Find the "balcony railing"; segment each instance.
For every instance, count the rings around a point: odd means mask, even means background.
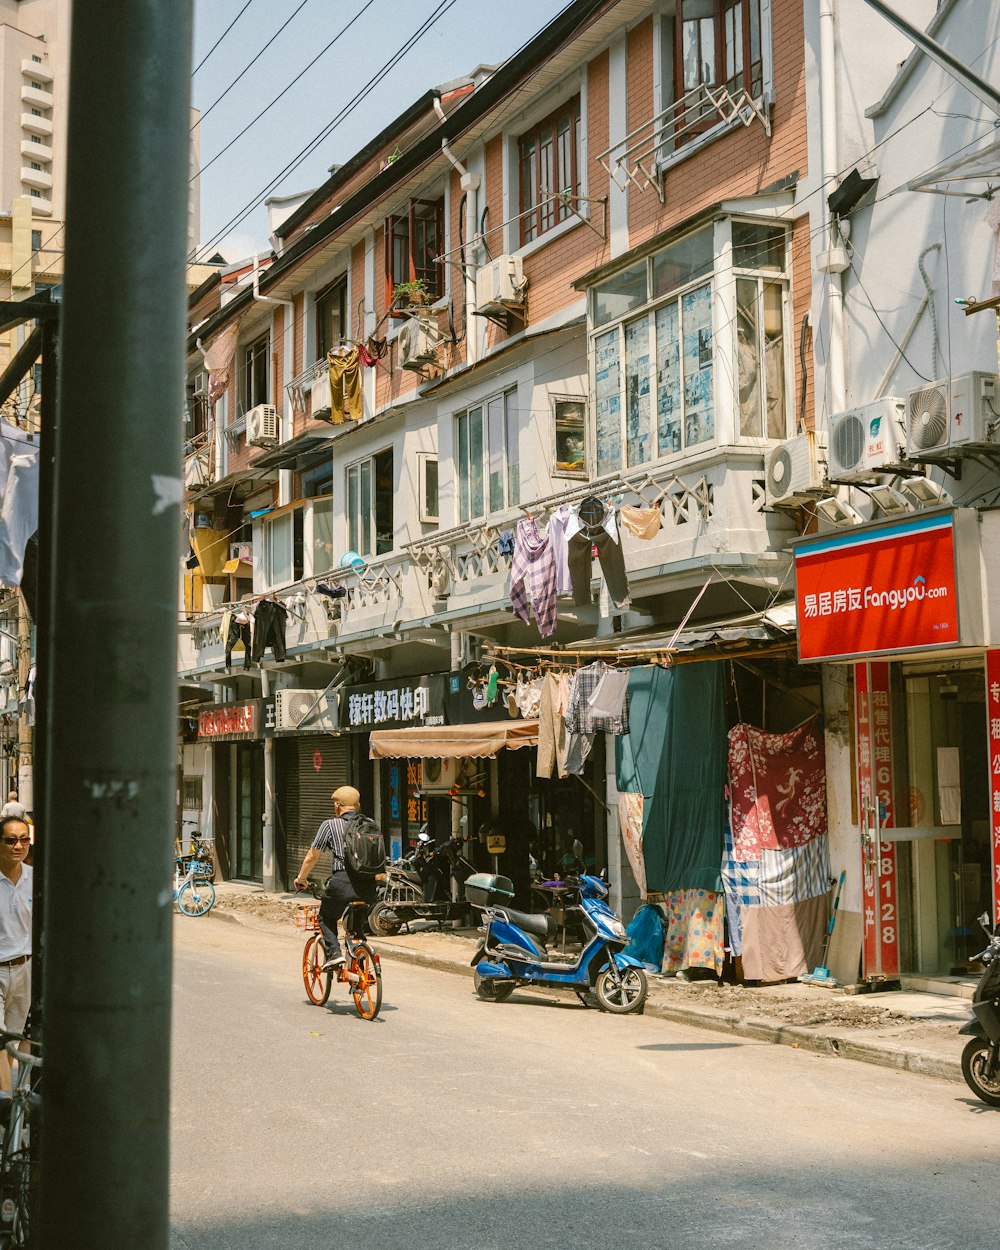
[[[634,129],[596,158],[619,188],[625,190],[630,184],[641,192],[652,186],[662,203],[665,196],[661,165],[663,159],[709,129],[738,120],[748,127],[757,119],[762,125],[767,135],[771,135],[771,125],[764,100],[754,98],[744,89],[734,94],[725,87],[700,84],[646,122]]]

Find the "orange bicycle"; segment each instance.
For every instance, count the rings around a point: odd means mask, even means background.
[[[363,938],[363,926],[367,913],[367,904],[359,900],[348,904],[340,920],[346,963],[336,974],[337,982],[346,983],[358,1014],[365,1020],[373,1020],[379,1013],[382,997],[380,957]],[[297,904],[295,911],[296,927],[308,933],[302,955],[302,974],[306,992],[311,1004],[324,1006],[330,996],[334,974],[323,969],[327,957],[322,933],[319,927],[319,903]]]

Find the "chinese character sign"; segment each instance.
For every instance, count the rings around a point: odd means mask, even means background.
[[[992,917],[995,922],[1000,921],[1000,649],[989,649],[986,653],[986,672],[989,779],[990,791],[990,832],[992,891]]]
[[[857,767],[857,788],[862,839],[863,921],[863,970],[865,977],[895,977],[899,974],[897,877],[895,843],[881,838],[881,830],[894,826],[894,793],[889,665],[885,663],[863,663],[855,666],[855,728]]]
[[[799,653],[802,660],[868,655],[957,642],[959,637],[953,524],[951,515],[916,516],[892,526],[873,530],[843,531],[800,545],[795,558]]]

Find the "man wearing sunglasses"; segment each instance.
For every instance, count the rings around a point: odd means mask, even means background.
[[[16,817],[0,818],[0,1029],[22,1034],[30,1005],[31,977],[30,967],[32,926],[32,867],[24,861],[30,850],[29,827],[25,821]],[[11,1084],[10,1064],[6,1052],[0,1049],[0,1089],[9,1089]]]

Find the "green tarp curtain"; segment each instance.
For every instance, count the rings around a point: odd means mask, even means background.
[[[629,673],[630,733],[616,739],[616,769],[618,790],[643,793],[643,850],[648,890],[663,892],[684,889],[720,890],[727,741],[723,662],[704,662],[665,669],[655,666],[635,667]]]

